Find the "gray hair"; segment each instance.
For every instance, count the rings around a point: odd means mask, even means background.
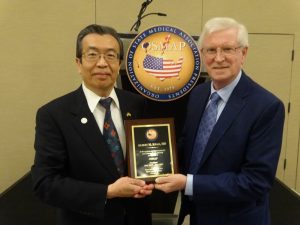
[[[203,45],[203,41],[205,37],[213,32],[232,28],[237,29],[238,33],[237,40],[240,46],[243,47],[247,47],[249,46],[248,39],[248,32],[245,26],[242,24],[231,18],[225,17],[216,17],[207,21],[200,36],[200,38],[198,44],[200,49],[201,49]]]

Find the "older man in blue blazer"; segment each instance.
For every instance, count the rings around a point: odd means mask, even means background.
[[[212,81],[197,86],[190,95],[185,126],[180,145],[180,158],[182,174],[178,174],[157,178],[155,187],[166,192],[182,190],[182,201],[178,224],[182,224],[184,217],[190,213],[190,225],[270,225],[269,206],[268,196],[274,180],[281,147],[284,119],[284,105],[278,98],[248,77],[242,69],[248,51],[248,34],[245,26],[230,18],[213,18],[206,23],[200,37],[199,46],[205,67]]]

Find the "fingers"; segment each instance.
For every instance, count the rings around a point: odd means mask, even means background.
[[[167,183],[163,183],[159,184],[161,183],[156,183],[155,185],[155,189],[160,190],[166,192],[166,189],[165,191]]]
[[[155,186],[147,185],[146,186],[146,182],[142,180],[135,179],[128,177],[121,177],[113,183],[108,186],[107,195],[107,199],[118,197],[142,197],[151,194],[154,187]]]
[[[135,185],[140,187],[144,187],[146,184],[146,182],[142,180],[130,178],[128,177],[126,178],[129,179],[128,181],[131,185]]]
[[[155,188],[158,190],[160,190],[166,193],[168,193],[173,192],[178,190],[176,186],[175,186],[171,183],[164,183],[160,184],[155,184]]]
[[[140,194],[136,194],[132,197],[135,198],[143,198],[147,196],[147,195]]]
[[[154,188],[154,184],[152,183],[148,184],[147,184],[142,188],[145,190],[153,190]]]
[[[146,184],[145,181],[128,177],[122,177],[113,183],[108,186],[107,198],[124,197],[142,198],[152,194],[154,188],[162,191],[168,193],[175,191],[181,190],[185,188],[186,176],[179,174],[170,175],[163,177],[159,177],[155,179],[155,184]]]
[[[142,187],[143,188],[139,191],[140,192],[133,197],[137,198],[142,198],[152,194],[152,192],[154,188],[154,184],[146,184],[146,185]]]
[[[166,177],[159,177],[155,179],[155,183],[158,184],[162,183],[166,183],[170,182],[170,180],[169,176],[164,176]]]
[[[152,194],[152,190],[141,190],[141,191],[133,196],[135,198],[143,198]]]
[[[170,193],[170,192],[182,190],[185,188],[186,182],[186,176],[181,174],[175,174],[173,175],[169,175],[165,177],[160,177],[155,180],[156,184],[155,183],[155,188],[162,191],[166,193]]]

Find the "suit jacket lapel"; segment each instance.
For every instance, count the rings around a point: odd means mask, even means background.
[[[202,158],[200,163],[200,167],[202,166],[205,161],[212,152],[217,143],[218,143],[238,115],[238,114],[246,104],[245,98],[248,93],[248,85],[246,80],[244,74],[243,74],[239,82],[233,91],[227,103],[216,124],[211,134]]]
[[[109,173],[115,177],[118,177],[119,175],[116,168],[112,158],[110,154],[110,150],[108,149],[103,136],[99,128],[93,115],[88,107],[87,102],[81,87],[76,91],[76,98],[73,105],[71,107],[71,113],[74,115],[73,122],[75,128],[82,137],[85,140],[86,144],[93,153],[98,161],[102,165],[107,169]],[[84,119],[86,122],[85,124]]]
[[[189,104],[190,107],[193,107],[193,109],[188,117],[187,127],[184,128],[189,130],[192,131],[190,138],[191,137],[188,141],[190,145],[191,146],[186,149],[189,149],[188,155],[186,159],[185,163],[186,164],[188,169],[193,149],[194,142],[196,137],[201,118],[208,100],[211,91],[210,84],[212,82],[208,82],[204,84],[204,85],[196,95],[196,98],[193,98]]]
[[[119,89],[115,89],[117,96],[118,96],[120,108],[123,120],[130,119],[131,119],[132,113],[132,112],[127,106],[129,105],[125,103],[127,102],[125,101],[129,101],[129,99],[126,99],[124,95],[120,94],[120,90]]]
[[[197,102],[193,103],[191,103],[195,105],[195,107],[191,115],[191,119],[194,121],[189,125],[191,126],[190,129],[194,131],[194,135],[193,136],[195,137],[197,133],[199,124],[202,117],[202,115],[205,109],[208,99],[210,95],[210,88],[206,88],[200,95],[203,95],[204,97],[199,99],[198,97]]]

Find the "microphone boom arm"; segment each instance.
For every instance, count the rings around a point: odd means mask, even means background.
[[[147,0],[143,3],[142,3],[140,11],[137,17],[137,20],[133,25],[130,30],[131,32],[134,29],[137,33],[138,31],[138,30],[141,24],[141,20],[146,17],[150,15],[167,16],[167,14],[158,12],[154,12],[143,15],[146,10],[146,9],[148,6],[153,0]]]

